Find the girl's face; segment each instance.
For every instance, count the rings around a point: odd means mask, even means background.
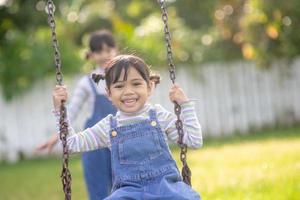
[[[107,62],[111,59],[117,55],[117,49],[113,47],[110,47],[103,43],[101,51],[92,52],[90,58],[99,66],[104,67],[106,62]]]
[[[134,67],[130,67],[128,70],[127,80],[125,82],[124,79],[124,74],[125,74],[124,70],[122,71],[118,81],[117,82],[110,85],[108,93],[110,99],[115,106],[120,110],[127,113],[131,113],[136,112],[142,109],[151,93],[151,82],[149,86],[147,83],[142,77],[139,73]]]

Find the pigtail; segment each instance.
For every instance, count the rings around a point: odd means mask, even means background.
[[[88,51],[87,53],[86,51],[85,58],[87,60],[89,60],[92,54],[92,52]]]
[[[100,80],[105,80],[105,75],[101,74],[92,74],[92,78],[94,82],[98,84]]]
[[[157,86],[160,82],[160,76],[158,75],[151,75],[150,77],[150,81],[154,82],[155,86]]]

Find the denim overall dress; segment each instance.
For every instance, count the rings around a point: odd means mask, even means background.
[[[150,110],[148,119],[138,123],[117,127],[117,122],[114,116],[110,120],[110,124],[111,128],[110,133],[113,182],[113,188],[111,196],[104,199],[106,200],[199,200],[200,196],[189,186],[183,182],[175,162],[171,156],[169,149],[164,138],[163,132],[158,123],[155,110]]]
[[[109,195],[111,191],[112,184],[111,165],[110,150],[107,148],[102,149],[86,152],[82,154],[82,161],[84,173],[85,180],[90,200],[96,200],[103,199]],[[89,82],[93,92],[95,96],[95,100],[94,109],[92,114],[90,118],[86,121],[85,128],[91,127],[103,118],[110,114],[116,114],[116,108],[112,104],[110,100],[104,95],[99,94],[96,89],[94,82],[89,78]]]

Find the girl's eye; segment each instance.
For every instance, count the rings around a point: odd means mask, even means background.
[[[119,88],[117,89],[123,88],[123,85],[122,84],[118,84],[113,87],[115,88]]]
[[[132,84],[135,86],[138,86],[142,84],[140,82],[136,82]]]

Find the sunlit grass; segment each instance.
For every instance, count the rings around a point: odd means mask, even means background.
[[[278,141],[274,140],[268,141],[264,141],[259,143],[253,142],[241,144],[228,145],[218,148],[208,148],[204,151],[200,152],[190,152],[189,157],[193,173],[193,184],[195,189],[200,192],[205,199],[282,199],[299,199],[300,195],[300,138],[296,140],[288,140]]]
[[[300,127],[283,130],[277,130],[261,132],[248,136],[237,136],[225,139],[211,139],[205,142],[205,146],[200,150],[189,150],[188,155],[188,161],[193,173],[192,180],[193,186],[201,195],[203,199],[238,200],[264,200],[268,199],[285,200],[299,200],[300,194]],[[61,161],[55,158],[40,160],[23,161],[15,165],[0,164],[0,199],[11,200],[19,199],[23,200],[32,199],[58,200],[63,199],[61,188],[61,183],[59,177]],[[81,172],[81,164],[78,156],[73,156],[70,166],[73,179],[72,184],[73,199],[86,199],[84,185]],[[178,149],[174,150],[174,157],[178,160]]]

